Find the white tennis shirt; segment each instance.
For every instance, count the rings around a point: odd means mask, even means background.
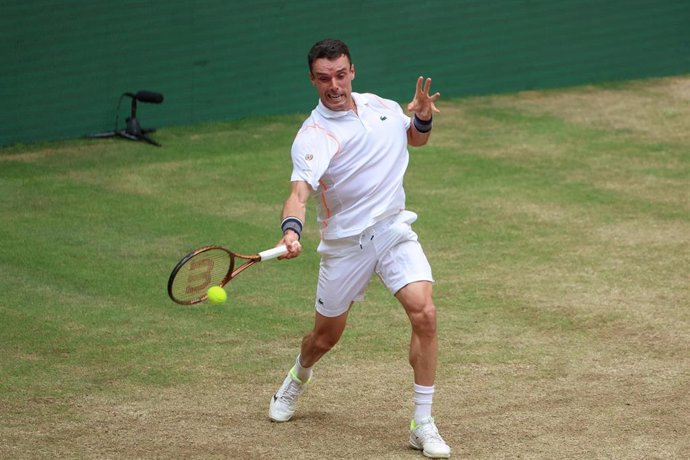
[[[331,111],[320,102],[305,121],[296,136],[291,151],[293,166],[291,181],[305,181],[311,186],[317,206],[317,219],[320,225],[322,238],[330,240],[356,235],[384,218],[399,212],[405,208],[405,194],[402,181],[410,158],[407,148],[407,132],[411,120],[396,102],[380,98],[373,94],[351,93],[358,111]]]

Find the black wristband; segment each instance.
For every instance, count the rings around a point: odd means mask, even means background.
[[[293,230],[298,236],[298,240],[301,239],[301,235],[303,224],[301,220],[295,217],[290,216],[283,219],[281,224],[281,228],[284,235],[287,230]]]
[[[413,122],[416,130],[421,133],[428,133],[432,128],[432,122],[433,116],[428,120],[422,120],[418,117],[416,113],[415,113],[413,118]]]

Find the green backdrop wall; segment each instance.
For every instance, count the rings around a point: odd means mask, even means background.
[[[355,91],[372,91],[403,102],[411,98],[416,75],[432,75],[435,89],[450,97],[573,85],[583,83],[690,73],[690,0],[511,0],[315,1],[260,1],[248,2],[211,0],[83,1],[0,0],[0,145],[76,137],[113,128],[119,95],[144,89],[165,94],[163,105],[139,104],[138,117],[142,124],[159,127],[266,114],[309,112],[317,101],[307,78],[306,51],[316,40],[329,36],[343,39],[350,45],[357,71]],[[120,124],[130,111],[126,101],[120,111]]]

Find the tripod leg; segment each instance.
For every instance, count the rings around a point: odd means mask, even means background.
[[[140,136],[136,135],[130,133],[125,130],[121,130],[117,132],[117,136],[134,141],[136,141],[140,140]]]
[[[161,147],[161,144],[157,142],[149,137],[145,135],[141,135],[139,140],[143,140],[151,144],[156,146]]]
[[[109,131],[111,132],[105,132],[86,135],[86,138],[98,139],[101,138],[109,138],[114,137],[118,135],[118,133],[114,131]]]

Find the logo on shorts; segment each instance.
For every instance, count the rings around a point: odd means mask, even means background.
[[[318,302],[321,306],[324,306],[324,303],[322,299],[320,298],[319,297]]]
[[[383,121],[384,121],[388,118],[385,116],[380,116],[380,120]]]
[[[311,161],[313,159],[313,155],[309,153],[305,155],[305,160],[307,161]]]

